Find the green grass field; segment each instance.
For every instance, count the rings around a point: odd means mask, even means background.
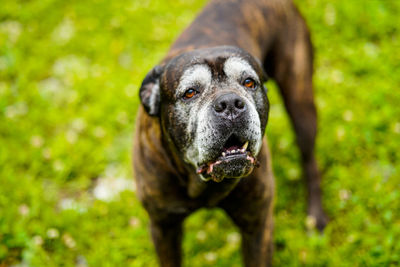
[[[131,167],[131,143],[136,111],[139,105],[138,87],[147,71],[161,59],[172,42],[203,6],[206,1],[120,1],[2,0],[0,10],[0,266],[155,266],[157,262],[148,231],[148,217],[136,198]],[[316,152],[323,175],[323,202],[331,221],[322,236],[308,226],[305,213],[305,194],[294,136],[275,85],[271,81],[269,95],[272,105],[267,133],[272,149],[277,188],[275,215],[275,245],[274,262],[276,266],[394,266],[400,265],[400,62],[400,1],[392,0],[347,1],[297,0],[298,5],[310,27],[315,49],[315,91],[319,114],[319,133]],[[220,210],[200,210],[186,221],[184,242],[185,266],[241,266],[240,237],[236,228]]]

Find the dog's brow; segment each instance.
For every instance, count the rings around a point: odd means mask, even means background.
[[[228,59],[227,59],[224,65],[224,71],[228,77],[235,79],[233,80],[238,80],[243,77],[241,77],[243,73],[250,75],[259,82],[258,80],[258,76],[254,69],[253,68],[248,62],[241,58],[237,57],[232,57]]]
[[[211,71],[209,67],[205,64],[197,64],[193,66],[192,66],[185,70],[180,79],[179,84],[177,90],[177,94],[178,96],[185,92],[188,88],[195,85],[196,84],[200,84],[204,86],[210,85],[211,81]]]

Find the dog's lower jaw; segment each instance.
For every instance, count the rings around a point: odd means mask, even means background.
[[[200,179],[206,182],[211,180],[218,183],[222,181],[226,178],[229,179],[233,179],[242,178],[247,176],[253,171],[254,167],[258,167],[258,162],[257,158],[252,155],[249,151],[246,152],[244,147],[242,150],[233,150],[233,152],[227,151],[226,153],[222,151],[222,155],[215,160],[201,165],[197,168],[196,173],[199,174]]]
[[[207,182],[211,180],[217,183],[219,183],[223,181],[225,179],[239,179],[243,178],[247,176],[253,171],[254,167],[254,165],[249,166],[249,167],[242,170],[242,175],[241,175],[237,177],[227,177],[222,173],[215,173],[215,172],[210,174],[206,178],[203,174],[199,174],[200,179],[205,182]]]

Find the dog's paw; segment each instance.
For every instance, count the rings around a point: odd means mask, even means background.
[[[306,224],[307,230],[318,229],[322,233],[329,220],[322,209],[316,212],[308,212],[308,215],[306,220]]]

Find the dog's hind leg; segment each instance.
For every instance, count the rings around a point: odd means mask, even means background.
[[[313,68],[313,62],[312,47],[309,32],[305,23],[298,11],[294,8],[288,19],[287,31],[282,31],[279,35],[272,51],[265,60],[264,64],[269,74],[276,80],[279,87],[287,110],[296,134],[298,145],[301,153],[303,170],[308,192],[308,215],[315,220],[316,225],[319,230],[323,229],[327,222],[327,218],[323,210],[321,199],[320,181],[321,177],[319,172],[314,154],[314,149],[317,127],[317,116],[313,96],[312,82]]]

